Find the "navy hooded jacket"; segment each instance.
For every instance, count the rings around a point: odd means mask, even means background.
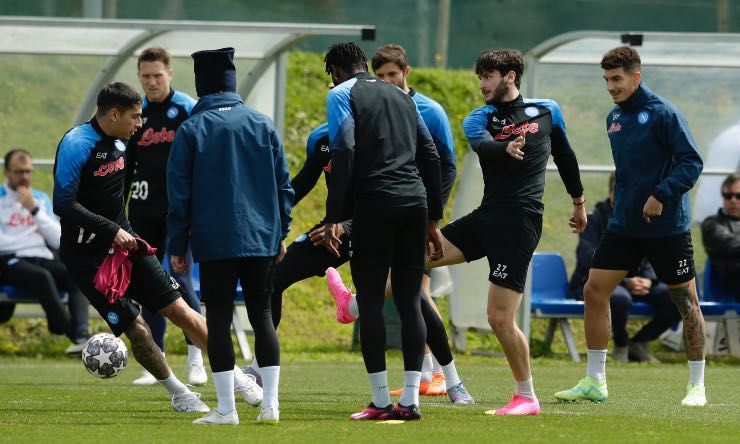
[[[688,191],[693,187],[703,168],[703,164],[685,118],[670,102],[652,92],[642,82],[633,95],[626,101],[617,105],[607,116],[606,126],[616,168],[615,201],[607,230],[618,235],[629,237],[667,237],[687,232],[691,228],[690,205]],[[662,214],[647,223],[643,220],[642,209],[651,195],[663,204]]]
[[[171,255],[184,255],[190,237],[194,261],[199,262],[244,257],[265,257],[278,255],[280,242],[288,234],[294,195],[281,140],[271,120],[261,113],[244,105],[240,96],[233,91],[203,96],[193,109],[192,115],[178,129],[170,151],[167,173],[169,207],[168,218],[168,238]]]

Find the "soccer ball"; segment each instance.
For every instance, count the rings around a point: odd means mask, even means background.
[[[115,376],[125,369],[128,359],[128,351],[126,346],[121,339],[109,333],[100,333],[91,337],[86,343],[82,352],[82,360],[85,367],[89,372],[96,376],[103,378],[110,378]]]

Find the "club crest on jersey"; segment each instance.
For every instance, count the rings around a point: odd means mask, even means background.
[[[115,148],[119,151],[124,152],[126,149],[126,145],[123,141],[119,140],[116,140],[114,143]]]
[[[649,120],[650,116],[648,112],[644,111],[642,111],[637,115],[637,119],[638,123],[642,124],[646,124]]]
[[[179,112],[178,108],[174,106],[172,106],[167,110],[166,114],[169,119],[173,119],[178,116]]]
[[[534,117],[540,114],[539,110],[535,107],[526,107],[524,111],[525,114],[530,117]]]

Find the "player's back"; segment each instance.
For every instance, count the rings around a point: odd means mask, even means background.
[[[425,203],[426,197],[424,186],[420,178],[415,159],[416,155],[418,112],[413,100],[404,92],[396,86],[379,80],[366,73],[360,73],[354,78],[340,85],[336,89],[343,87],[349,89],[349,97],[354,120],[355,158],[353,163],[356,204],[371,206],[407,206]]]

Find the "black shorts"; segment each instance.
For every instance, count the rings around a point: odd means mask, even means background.
[[[98,255],[96,256],[68,257],[65,261],[67,268],[76,284],[101,316],[108,324],[114,334],[118,337],[127,330],[139,313],[139,308],[132,302],[135,301],[152,311],[156,312],[182,297],[182,290],[180,286],[163,268],[155,256],[135,257],[129,257],[132,263],[130,284],[125,295],[117,300],[115,304],[109,304],[107,297],[98,291],[95,287],[93,281],[98,269],[104,258]]]
[[[649,260],[659,280],[669,285],[681,284],[695,278],[692,241],[690,232],[668,237],[654,238],[633,238],[617,235],[607,231],[602,238],[594,253],[591,268],[598,269],[631,271],[636,269],[645,257]]]
[[[478,208],[471,213],[452,222],[441,229],[443,236],[462,252],[467,262],[473,261],[487,256],[490,268],[489,281],[494,284],[520,292],[524,291],[528,267],[541,236],[542,228],[542,215],[513,208]]]
[[[281,296],[282,292],[295,283],[314,276],[323,277],[328,267],[338,268],[349,260],[350,239],[347,233],[340,237],[341,244],[339,248],[340,257],[335,256],[328,252],[323,245],[314,246],[307,234],[324,224],[317,224],[312,229],[298,237],[287,248],[286,254],[282,261],[276,265],[274,272],[274,291],[276,296]]]

